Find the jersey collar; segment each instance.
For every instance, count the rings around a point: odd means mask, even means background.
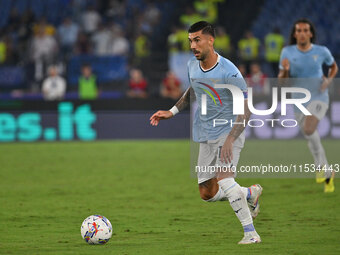
[[[217,60],[215,64],[215,66],[214,64],[211,68],[207,69],[203,69],[201,65],[200,66],[200,62],[199,61],[199,66],[201,70],[201,71],[205,73],[210,71],[214,69],[218,64],[220,60],[220,55],[216,52],[215,52],[217,55]]]
[[[313,50],[314,44],[312,43],[311,42],[311,46],[307,51],[303,51],[299,49],[297,45],[296,44],[296,48],[299,52],[303,53],[307,53]]]

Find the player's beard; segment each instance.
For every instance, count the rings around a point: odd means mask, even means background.
[[[206,52],[202,52],[200,57],[196,58],[200,61],[204,61],[206,59],[207,53]]]
[[[309,43],[306,41],[301,42],[298,44],[303,47],[304,47]]]
[[[307,40],[306,40],[302,42],[300,42],[298,43],[299,47],[304,48],[306,48],[309,44],[310,46],[311,42]]]
[[[302,48],[303,47],[307,46],[310,42],[310,40],[309,40],[305,37],[301,38],[300,39],[298,42],[298,46],[299,44]]]

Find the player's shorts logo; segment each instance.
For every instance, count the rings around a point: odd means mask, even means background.
[[[316,112],[320,112],[321,108],[322,108],[320,104],[317,104],[316,107]]]

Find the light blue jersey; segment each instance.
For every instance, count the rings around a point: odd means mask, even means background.
[[[329,66],[333,64],[334,59],[327,47],[318,45],[312,44],[311,49],[305,52],[299,50],[296,45],[292,45],[284,47],[281,53],[279,69],[283,69],[283,66],[281,64],[283,59],[288,58],[290,65],[290,69],[289,74],[291,78],[305,78],[307,79],[293,81],[295,87],[302,87],[308,89],[311,93],[311,99],[309,102],[316,100],[319,100],[328,104],[329,100],[328,89],[321,93],[320,88],[322,81],[323,74],[322,65],[325,64]],[[293,94],[293,98],[299,97]]]
[[[214,84],[231,84],[237,86],[246,94],[247,88],[246,84],[241,74],[234,64],[228,60],[218,55],[218,59],[215,66],[208,70],[203,70],[200,65],[200,63],[194,56],[188,63],[188,72],[190,83],[190,85],[194,90],[198,107],[195,113],[193,125],[193,140],[196,142],[204,142],[210,140],[214,140],[220,137],[221,135],[229,133],[231,129],[230,124],[230,120],[235,121],[236,117],[233,113],[233,100],[231,92],[225,88],[214,88]],[[203,94],[205,94],[207,99],[207,115],[201,115],[201,99]],[[223,119],[229,121],[228,125],[219,125],[214,127],[213,119]]]

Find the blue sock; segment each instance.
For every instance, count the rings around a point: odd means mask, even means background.
[[[248,188],[247,201],[249,199],[251,195],[250,190],[250,188]]]
[[[255,229],[253,225],[254,224],[249,224],[245,226],[243,226],[244,230],[244,232],[248,232],[255,231]]]

